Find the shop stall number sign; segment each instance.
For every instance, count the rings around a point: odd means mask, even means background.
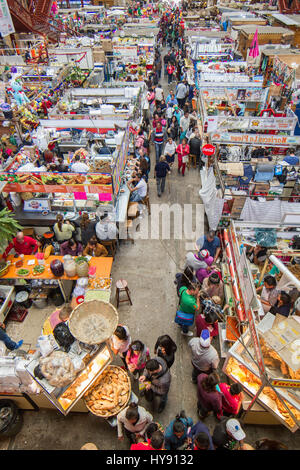
[[[272,386],[282,388],[293,388],[300,389],[300,381],[294,381],[275,379],[270,382]]]

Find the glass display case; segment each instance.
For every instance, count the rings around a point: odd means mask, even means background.
[[[89,352],[84,348],[79,354],[72,357],[71,353],[67,354],[74,360],[82,360],[85,365],[84,369],[81,369],[73,381],[64,387],[55,387],[49,384],[45,378],[41,379],[34,375],[35,368],[39,365],[39,358],[35,358],[27,364],[26,368],[29,373],[42,389],[42,391],[58,410],[66,416],[74,406],[86,392],[111,362],[113,357],[110,349],[106,343],[102,343],[100,347]]]
[[[259,335],[261,349],[265,365],[266,373],[268,381],[258,396],[257,401],[280,421],[284,425],[291,431],[294,432],[298,430],[300,426],[300,389],[299,370],[294,373],[289,366],[280,356],[276,351],[271,348],[262,334]],[[255,396],[261,387],[262,382],[255,357],[255,353],[250,332],[248,329],[245,334],[241,336],[241,342],[237,341],[230,349],[223,367],[223,371],[234,381],[239,382],[250,395]],[[282,399],[287,407],[283,405]]]

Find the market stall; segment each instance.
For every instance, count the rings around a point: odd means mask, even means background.
[[[277,277],[278,288],[290,292],[300,287],[298,267],[299,251],[291,246],[297,233],[294,227],[284,226],[279,227],[269,224],[247,224],[232,222],[229,228],[223,231],[222,236],[227,272],[225,283],[229,279],[234,307],[230,314],[234,319],[235,329],[227,327],[228,317],[220,341],[226,349],[227,354],[223,370],[233,381],[238,381],[252,398],[245,412],[250,411],[255,402],[259,403],[289,429],[294,433],[299,427],[299,358],[298,360],[300,326],[296,316],[285,316],[269,313],[265,314],[255,288],[261,283],[264,273],[269,272]],[[266,250],[266,262],[261,265],[253,264],[248,261],[246,248],[257,245],[270,247]],[[227,330],[231,332],[230,342],[226,344]],[[267,424],[261,414],[262,421],[256,424]],[[296,261],[296,265],[291,265],[291,261]]]
[[[293,136],[261,134],[242,134],[223,132],[219,134],[213,134],[213,141],[217,146],[214,168],[217,181],[217,188],[221,189],[222,197],[225,201],[222,218],[220,222],[221,227],[230,217],[236,219],[249,220],[250,214],[260,220],[258,208],[262,201],[269,201],[268,205],[261,209],[261,218],[267,206],[269,207],[267,218],[276,215],[276,220],[281,221],[280,217],[290,210],[296,210],[297,206],[290,203],[300,203],[299,179],[300,171],[299,165],[290,165],[284,159],[289,157],[290,152],[297,151],[300,141],[298,136]]]
[[[118,312],[110,303],[99,300],[91,300],[84,302],[74,309],[70,317],[67,325],[62,325],[61,330],[55,330],[53,334],[39,336],[35,350],[28,351],[25,356],[21,358],[13,355],[0,357],[0,393],[17,401],[20,408],[38,410],[44,408],[57,409],[66,416],[70,411],[85,412],[90,412],[99,417],[106,419],[110,419],[116,416],[128,403],[132,399],[130,379],[126,371],[115,365],[111,365],[113,357],[109,344],[109,340],[118,323]],[[91,328],[91,324],[98,327],[97,329]]]

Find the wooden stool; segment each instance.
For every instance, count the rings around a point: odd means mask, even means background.
[[[100,240],[100,243],[104,246],[109,249],[110,253],[114,259],[117,247],[117,240],[115,239],[113,240]]]
[[[193,163],[193,167],[196,168],[197,163],[196,162],[196,155],[192,154],[189,154],[188,169],[190,169],[191,165],[191,163]]]
[[[147,195],[139,202],[142,204],[146,205],[146,206],[148,210],[149,215],[151,215],[151,211],[150,204],[149,195]]]
[[[128,287],[127,282],[126,280],[118,280],[116,283],[116,290],[117,308],[118,308],[120,303],[129,301],[132,306],[132,302],[130,296]],[[122,292],[126,292],[127,296],[127,299],[120,300],[120,293]]]
[[[139,213],[138,207],[139,203],[137,202],[131,202],[128,207],[127,216],[130,219],[134,219],[138,217]]]

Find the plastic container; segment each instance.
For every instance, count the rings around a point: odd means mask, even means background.
[[[70,277],[75,277],[77,273],[76,264],[72,257],[70,255],[66,255],[63,257],[64,263],[64,270],[67,276]]]
[[[76,268],[78,277],[88,277],[89,269],[89,264],[85,261],[81,261],[76,263]]]

